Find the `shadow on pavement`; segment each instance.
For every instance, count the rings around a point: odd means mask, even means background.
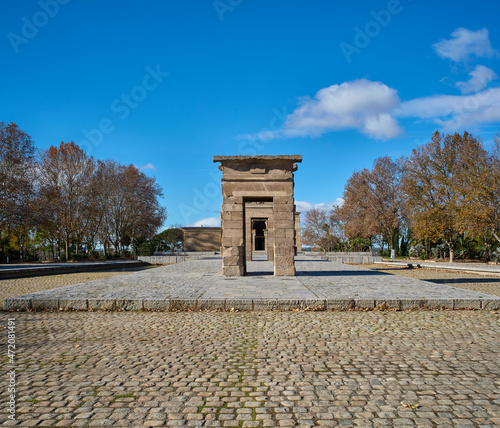
[[[476,283],[496,283],[500,284],[500,278],[480,278],[472,277],[470,278],[458,278],[452,279],[454,278],[446,279],[426,279],[425,281],[431,282],[439,284],[459,284]]]
[[[297,271],[297,276],[330,276],[334,277],[345,276],[372,276],[393,275],[384,272],[364,270],[360,271],[356,270],[352,271],[346,270],[342,270],[338,271],[307,271],[303,272]]]

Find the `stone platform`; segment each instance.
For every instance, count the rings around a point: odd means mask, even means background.
[[[145,310],[159,311],[180,310],[297,310],[301,309],[318,310],[362,310],[378,308],[413,309],[500,309],[500,297],[371,270],[360,267],[305,257],[298,257],[296,261],[297,277],[272,277],[272,263],[263,261],[248,262],[248,277],[222,277],[220,257],[211,257],[204,259],[132,273],[115,277],[4,299],[4,310]]]
[[[139,260],[108,260],[104,261],[88,261],[72,262],[50,263],[32,263],[0,264],[0,280],[7,279],[30,277],[48,275],[72,273],[116,269],[125,269],[145,266],[149,263]]]

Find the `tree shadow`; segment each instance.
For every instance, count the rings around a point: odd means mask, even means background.
[[[439,284],[456,284],[479,283],[496,283],[500,285],[500,277],[498,278],[467,278],[433,279],[426,279],[425,281],[431,282]]]
[[[324,277],[329,276],[333,277],[348,276],[373,276],[394,275],[389,273],[369,270],[334,270],[330,271],[297,271],[296,276],[313,276]]]
[[[251,271],[253,272],[248,272],[244,275],[247,277],[252,277],[269,276],[273,276],[275,272],[271,271]]]

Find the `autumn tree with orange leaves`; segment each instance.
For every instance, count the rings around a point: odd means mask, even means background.
[[[5,247],[12,236],[16,237],[22,254],[24,247],[25,238],[35,226],[34,205],[35,198],[34,177],[35,172],[34,165],[34,159],[35,149],[31,137],[13,123],[6,124],[0,121],[0,246],[3,254],[5,254]]]
[[[91,255],[99,244],[103,245],[107,254],[119,256],[139,239],[146,239],[153,236],[166,218],[166,211],[158,202],[163,193],[153,177],[149,177],[132,165],[125,166],[113,161],[96,161],[73,142],[65,143],[40,151],[37,159],[32,139],[16,125],[0,123],[0,258],[19,250],[22,258],[25,247],[37,240],[46,242],[53,257],[59,256],[62,246],[66,260],[82,254]]]
[[[403,188],[405,189],[407,206],[412,229],[416,237],[434,240],[443,239],[449,248],[450,262],[453,262],[456,244],[461,235],[465,233],[473,234],[478,233],[478,228],[485,223],[486,211],[481,201],[486,194],[485,184],[488,160],[488,155],[480,140],[465,131],[463,135],[456,133],[452,135],[435,132],[430,142],[413,150],[405,165],[405,172],[403,178]]]
[[[379,236],[393,247],[398,247],[400,233],[404,222],[403,215],[403,202],[401,188],[402,160],[393,160],[389,157],[382,157],[375,160],[372,170],[365,169],[353,173],[346,184],[343,196],[344,203],[339,211],[345,227],[345,233],[348,238],[364,238],[370,241]]]
[[[84,151],[77,146],[74,142],[66,143],[61,142],[59,147],[52,146],[41,154],[38,176],[43,215],[43,223],[47,229],[58,235],[64,243],[66,260],[69,260],[70,244],[75,240],[77,251],[91,214],[92,201],[90,193],[95,166],[95,162],[92,157],[88,157]]]

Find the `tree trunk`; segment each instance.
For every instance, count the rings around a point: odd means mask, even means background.
[[[447,242],[447,243],[449,247],[450,260],[448,261],[451,263],[453,263],[454,257],[454,243],[450,241]]]

